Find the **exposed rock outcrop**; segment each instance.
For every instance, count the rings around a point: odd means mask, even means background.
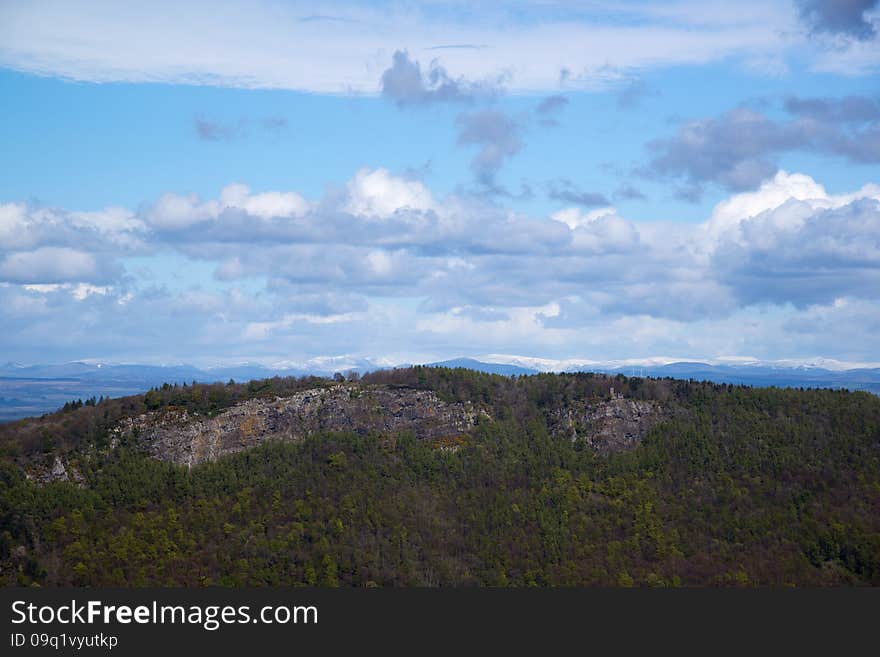
[[[467,436],[481,417],[490,418],[485,410],[470,402],[445,403],[434,391],[360,384],[341,384],[303,391],[287,397],[260,398],[241,402],[210,418],[171,407],[124,419],[115,430],[111,446],[123,438],[135,439],[155,458],[190,466],[254,447],[268,440],[299,441],[312,434],[324,431],[346,431],[360,434],[410,432],[438,449],[454,451],[467,442]],[[548,427],[553,435],[583,442],[601,454],[634,448],[663,416],[658,402],[625,398],[612,392],[610,399],[579,399],[547,412]],[[50,477],[61,479],[69,476],[63,463],[56,462]]]
[[[552,410],[548,418],[551,434],[568,437],[573,441],[582,440],[599,453],[606,453],[631,449],[638,445],[647,433],[662,417],[658,402],[625,398],[614,393],[612,388],[611,400],[587,400],[574,402],[564,407]]]
[[[337,385],[305,391],[286,398],[256,399],[242,402],[208,419],[183,410],[163,409],[124,420],[116,430],[117,436],[133,436],[156,458],[190,466],[253,447],[267,440],[297,441],[319,431],[386,432],[412,431],[418,438],[434,441],[453,439],[473,429],[479,415],[488,415],[470,403],[446,403],[432,391],[366,386]]]
[[[26,476],[40,484],[45,484],[54,481],[68,481],[80,486],[85,485],[85,479],[76,466],[69,461],[56,454],[52,462],[51,467],[47,462],[34,464],[31,468],[26,471]]]

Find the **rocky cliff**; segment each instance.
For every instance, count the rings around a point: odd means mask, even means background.
[[[190,466],[253,447],[266,440],[296,441],[320,431],[383,432],[413,432],[417,438],[434,441],[439,445],[446,445],[472,429],[481,415],[488,418],[488,414],[470,403],[446,403],[432,391],[360,385],[337,385],[332,387],[304,391],[285,398],[255,399],[240,403],[209,419],[175,409],[164,409],[125,419],[116,430],[117,437],[127,436],[135,438],[156,458]]]
[[[662,417],[660,405],[655,401],[639,400],[627,398],[615,394],[612,389],[611,400],[589,400],[575,401],[565,406],[553,409],[548,413],[548,422],[551,433],[569,438],[574,441],[582,440],[599,453],[606,453],[634,448]]]
[[[183,410],[168,408],[125,419],[115,430],[116,437],[133,437],[156,458],[190,466],[253,447],[267,440],[297,441],[319,431],[336,431],[394,433],[408,431],[442,449],[456,449],[482,416],[489,419],[489,413],[469,402],[449,403],[442,400],[433,391],[357,384],[340,385],[304,391],[288,397],[261,398],[242,402],[213,417],[203,417]],[[607,453],[635,447],[661,416],[658,402],[625,398],[612,393],[611,399],[577,400],[547,411],[549,430],[555,435],[573,440],[582,440],[599,453]]]

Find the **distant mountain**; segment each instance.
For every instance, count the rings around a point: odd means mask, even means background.
[[[255,363],[247,363],[225,366],[202,368],[187,364],[160,365],[142,364],[73,362],[60,364],[36,365],[24,365],[16,363],[7,363],[0,365],[0,378],[29,379],[48,379],[71,378],[86,381],[120,381],[146,383],[150,386],[168,383],[229,381],[229,379],[248,380],[274,376],[331,375],[337,372],[356,371],[360,373],[382,369],[386,364],[366,359],[336,358],[325,358],[298,363],[286,362],[268,366]]]
[[[522,367],[517,365],[493,363],[482,362],[471,358],[459,358],[426,364],[426,366],[433,367],[461,368],[473,370],[491,374],[497,374],[505,376],[517,375],[517,376],[537,374],[539,370],[531,368]]]
[[[526,357],[494,355],[484,357],[479,361],[483,366],[496,365],[506,365],[523,368],[533,366],[535,370],[546,372],[592,372],[633,376],[678,378],[766,387],[770,386],[802,388],[844,388],[852,390],[864,390],[880,395],[880,367],[858,367],[846,368],[848,364],[826,359],[817,359],[821,366],[812,362],[784,361],[766,362],[752,361],[728,363],[713,363],[682,361],[658,362],[662,359],[650,359],[642,363],[636,360],[609,362],[590,361],[531,359]]]
[[[770,386],[800,388],[845,388],[851,390],[864,390],[880,394],[880,368],[838,371],[815,368],[790,367],[786,368],[750,365],[717,365],[681,362],[666,365],[640,368],[592,368],[592,371],[656,377],[666,377],[765,387]]]

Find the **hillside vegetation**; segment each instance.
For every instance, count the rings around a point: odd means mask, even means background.
[[[6,585],[158,585],[483,586],[880,585],[880,398],[869,394],[827,390],[761,389],[666,379],[642,379],[583,374],[508,377],[441,368],[412,368],[371,374],[358,381],[280,378],[241,384],[164,386],[139,396],[69,404],[63,411],[0,426],[0,582]],[[447,404],[468,403],[485,411],[466,433],[443,440],[419,438],[416,431],[371,430],[368,423],[343,432],[314,431],[291,440],[268,439],[252,447],[189,467],[153,457],[141,434],[115,431],[127,419],[171,412],[214,418],[245,400],[286,398],[308,389],[348,386],[353,400],[373,388],[431,390]],[[652,403],[663,412],[642,436],[597,450],[592,425],[569,422],[618,397]]]

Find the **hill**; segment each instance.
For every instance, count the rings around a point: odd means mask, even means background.
[[[388,362],[339,356],[314,359],[300,363],[280,362],[271,367],[258,364],[243,364],[202,369],[189,365],[150,365],[76,362],[51,365],[25,365],[10,363],[0,365],[0,422],[13,420],[54,411],[71,399],[98,397],[116,397],[139,394],[164,383],[172,384],[225,382],[231,379],[238,381],[276,377],[320,376],[331,378],[338,372],[357,372],[361,374],[388,368]],[[569,360],[559,361],[509,356],[488,355],[481,359],[459,358],[426,364],[430,367],[462,368],[492,374],[523,376],[546,372],[587,372],[712,381],[718,383],[801,388],[806,387],[842,388],[880,393],[880,369],[833,361],[712,364],[697,362],[659,362],[655,359],[639,364]]]
[[[316,585],[330,586],[539,585],[671,586],[688,585],[880,585],[880,398],[863,392],[781,389],[591,374],[544,374],[509,378],[460,368],[414,367],[333,381],[319,378],[274,378],[242,384],[162,385],[143,395],[73,404],[55,414],[0,425],[0,580],[7,585]]]

